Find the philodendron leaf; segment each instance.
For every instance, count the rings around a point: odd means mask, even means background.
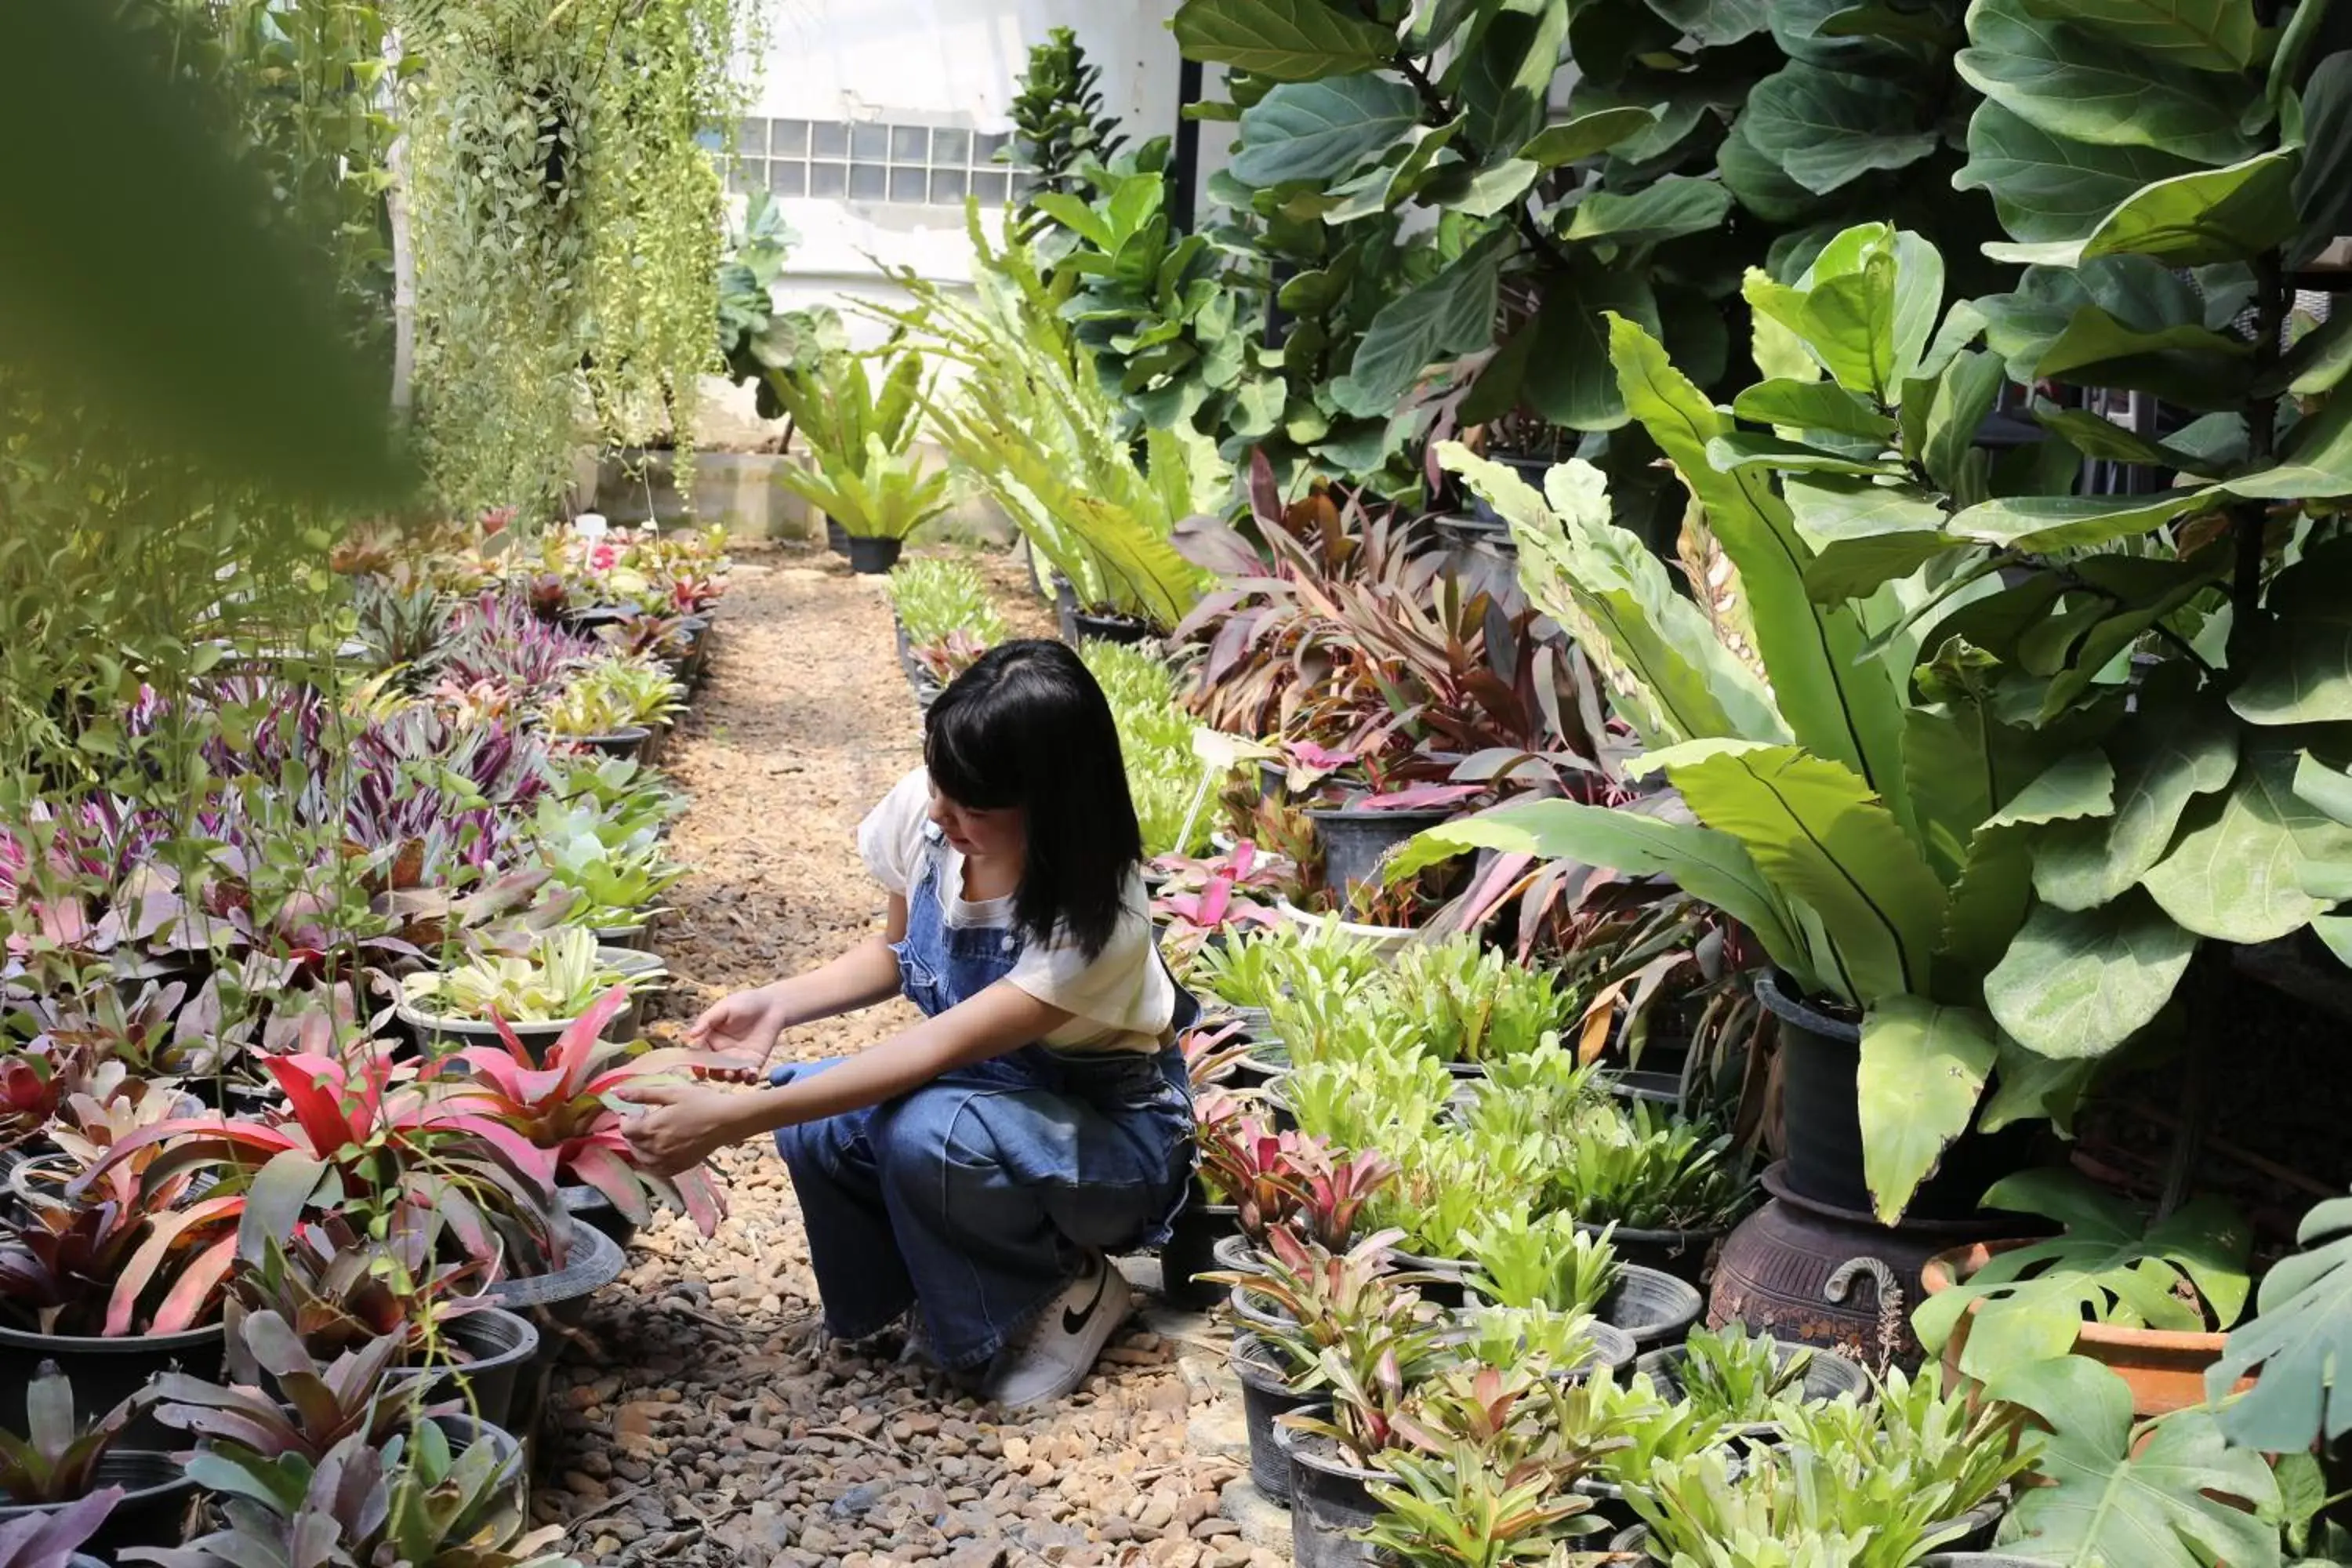
[[[1878,1218],[1888,1225],[1897,1224],[1919,1184],[1934,1171],[1944,1149],[1967,1128],[1998,1052],[1991,1019],[1975,1008],[1942,1006],[1913,994],[1885,997],[1864,1013],[1856,1090],[1866,1178]]]
[[[1986,1002],[1997,1022],[2022,1045],[2045,1056],[2063,1059],[2104,1057],[2154,1018],[2176,988],[2195,950],[2197,938],[2147,899],[2131,894],[2095,910],[2070,912],[2044,905],[2036,908],[1983,984]]]
[[[1388,63],[1398,51],[1396,30],[1334,7],[1321,0],[1183,0],[1171,24],[1181,52],[1188,58],[1225,65],[1276,82],[1299,82],[1365,71]]]
[[[2258,145],[2238,124],[2243,107],[2233,79],[2117,50],[2111,43],[2022,0],[1978,0],[1969,13],[1970,45],[1953,61],[1960,75],[1988,98],[2049,134],[2091,144],[2147,147],[2216,165],[2253,154]]]
[[[1913,1329],[1930,1352],[1942,1350],[1966,1315],[1969,1327],[1958,1369],[1986,1381],[2008,1367],[2064,1356],[2074,1345],[2086,1319],[2117,1326],[2198,1332],[2232,1325],[2243,1310],[2249,1286],[2246,1267],[2252,1235],[2244,1220],[2219,1198],[2197,1197],[2163,1219],[2149,1224],[2137,1207],[2070,1170],[2039,1169],[2006,1178],[1984,1194],[1984,1207],[2045,1217],[2064,1226],[2063,1235],[1998,1249],[1969,1277],[1927,1297],[1913,1313]]]
[[[1946,912],[1947,890],[1888,810],[1854,771],[1792,746],[1704,739],[1648,753],[1634,763],[1639,770],[1665,772],[1701,822],[1742,842],[1763,874],[1811,908],[1829,937],[1842,980],[1837,989],[1866,1005],[1895,994],[1925,994],[1931,981],[1932,956]]]
[[[2207,1373],[2208,1399],[2220,1402],[2248,1375],[2259,1374],[2253,1387],[2221,1411],[2221,1428],[2234,1442],[2268,1453],[2307,1451],[2320,1438],[2332,1442],[2352,1428],[2352,1197],[2323,1201],[2305,1215],[2297,1233],[2298,1252],[2275,1264],[2261,1283],[2256,1317],[2231,1332],[2222,1355]]]
[[[2142,883],[2168,916],[2192,932],[2238,943],[2254,943],[2286,936],[2328,910],[2328,903],[2304,891],[2303,876],[2306,864],[2328,865],[2352,858],[2352,828],[2336,822],[2294,794],[2297,752],[2290,746],[2273,744],[2247,751],[2228,793],[2200,799],[2189,807],[2170,851],[2144,875]]]
[[[1277,85],[1240,115],[1240,145],[1230,165],[1234,177],[1259,188],[1297,180],[1333,181],[1394,144],[1418,120],[1420,102],[1412,87],[1401,80],[1385,76],[1357,75]]]
[[[2298,153],[2278,149],[2220,169],[2190,171],[2156,182],[2133,195],[2103,218],[2079,244],[2069,241],[1986,247],[1996,259],[2063,265],[2115,255],[2139,255],[2185,268],[2243,261],[2276,247],[2294,232],[2297,221],[2292,186]]]
[[[2087,910],[2121,896],[2163,857],[2191,798],[2225,788],[2235,773],[2238,758],[2236,731],[2209,702],[2168,710],[2162,722],[2135,725],[2121,746],[2113,814],[2100,819],[2054,825],[2035,843],[2033,875],[2035,891],[2047,902],[2063,910]]]
[[[2021,1488],[2000,1532],[2000,1550],[2038,1561],[2092,1568],[2203,1568],[2224,1562],[2231,1568],[2278,1568],[2277,1483],[2261,1453],[2230,1447],[2212,1412],[2194,1407],[2136,1430],[2131,1387],[2120,1375],[2088,1357],[2067,1357],[1999,1369],[1988,1384],[1987,1395],[2032,1412],[2050,1430],[2036,1464],[2038,1484]]]

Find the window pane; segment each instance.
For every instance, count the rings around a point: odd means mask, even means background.
[[[756,160],[739,159],[730,160],[728,166],[728,187],[730,192],[740,194],[747,193],[754,187],[758,172]]]
[[[895,203],[920,204],[925,198],[928,176],[926,171],[917,168],[893,168],[889,174],[888,199]]]
[[[804,194],[806,186],[806,165],[798,160],[771,160],[768,165],[768,188],[773,195],[797,197]]]
[[[767,121],[748,118],[740,122],[737,133],[736,147],[739,153],[752,156],[763,156],[766,151]]]
[[[928,127],[892,127],[890,133],[891,142],[890,157],[894,163],[922,163],[929,160],[930,133]]]
[[[973,159],[975,163],[993,161],[999,149],[1006,145],[1010,138],[1008,133],[980,133],[975,139]]]
[[[849,127],[838,122],[814,122],[812,127],[812,153],[814,157],[845,159],[849,153]]]
[[[795,157],[807,155],[810,126],[808,121],[800,120],[775,120],[770,121],[770,151],[772,155]]]
[[[846,166],[841,163],[816,162],[809,165],[809,195],[817,198],[841,198],[846,192]]]
[[[887,159],[889,136],[889,127],[877,124],[857,124],[851,127],[851,154],[853,158],[880,160]]]
[[[1001,205],[1005,202],[1007,188],[1007,175],[1003,171],[975,171],[972,177],[973,193],[983,204]]]
[[[961,168],[970,160],[971,139],[971,133],[964,130],[939,129],[932,132],[931,163],[936,166]]]
[[[857,163],[851,166],[849,180],[849,196],[855,200],[881,200],[886,198],[887,186],[887,171],[880,164]]]
[[[968,175],[963,170],[936,169],[929,175],[929,198],[932,204],[954,205],[961,203],[967,193]]]

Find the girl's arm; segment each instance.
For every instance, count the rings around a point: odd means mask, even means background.
[[[904,937],[907,921],[906,900],[895,893],[888,900],[885,930],[816,969],[722,998],[698,1016],[686,1033],[689,1043],[722,1050],[758,1049],[764,1060],[782,1029],[831,1017],[886,1000],[899,992],[900,973],[891,944]]]
[[[828,1068],[774,1089],[743,1093],[705,1085],[652,1083],[626,1090],[629,1099],[647,1109],[625,1120],[622,1131],[642,1159],[658,1173],[672,1174],[701,1163],[719,1148],[785,1127],[871,1106],[897,1098],[961,1066],[994,1058],[1030,1043],[1068,1022],[1072,1016],[1001,980],[958,1005]]]

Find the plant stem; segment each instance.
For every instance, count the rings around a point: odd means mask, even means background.
[[[2186,1199],[2200,1163],[2212,1095],[2210,1085],[2212,1034],[2221,1021],[2222,995],[2230,982],[2229,961],[2222,947],[2210,942],[2200,945],[2188,998],[2185,1052],[2180,1079],[2180,1103],[2177,1131],[2155,1215],[2158,1222],[2173,1214]]]
[[[2242,502],[2234,511],[2236,552],[2231,597],[2233,616],[2231,641],[2240,642],[2259,614],[2268,508],[2261,500]],[[2286,296],[2279,252],[2270,251],[2255,258],[2257,334],[2252,370],[2256,386],[2269,385],[2280,354],[2279,342],[2284,321]],[[2279,392],[2272,389],[2249,398],[2246,407],[2249,466],[2257,469],[2274,458]]]
[[[1421,65],[1402,51],[1391,62],[1419,94],[1424,114],[1433,121],[1433,128],[1444,125],[1455,117],[1441,90]],[[1564,269],[1572,265],[1572,258],[1535,221],[1523,198],[1513,206],[1514,224],[1525,239],[1554,266]],[[1484,163],[1484,150],[1466,139],[1457,137],[1454,144],[1469,165],[1475,168]]]

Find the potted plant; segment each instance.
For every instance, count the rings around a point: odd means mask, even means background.
[[[901,563],[891,570],[885,584],[894,611],[897,648],[901,667],[920,700],[927,688],[942,689],[989,647],[1004,639],[1007,631],[977,571],[963,563],[947,560],[923,560]]]
[[[1484,946],[1475,935],[1459,935],[1415,944],[1400,952],[1383,979],[1403,1009],[1423,1021],[1423,1047],[1462,1076],[1484,1077],[1490,1062],[1531,1053],[1575,1017],[1575,998],[1562,988],[1553,972],[1508,961],[1501,952]]]
[[[1987,1194],[1988,1205],[2056,1221],[2066,1228],[2056,1237],[1979,1243],[1930,1258],[1921,1279],[1927,1295],[1913,1313],[1913,1329],[1952,1373],[1982,1384],[2025,1362],[2074,1353],[2108,1366],[2130,1387],[2135,1415],[2155,1416],[2207,1402],[2206,1373],[2223,1355],[2228,1331],[2242,1313],[2251,1287],[2247,1260],[2252,1236],[2244,1220],[2219,1199],[2197,1196],[2164,1218],[2149,1220],[2133,1205],[2070,1171],[2029,1171],[2007,1179]]]
[[[1286,763],[1285,795],[1301,805],[1313,823],[1318,841],[1326,887],[1334,896],[1354,896],[1357,889],[1381,885],[1381,864],[1391,850],[1419,832],[1456,816],[1463,803],[1486,792],[1481,784],[1414,782],[1400,774],[1401,759],[1391,753],[1410,747],[1387,731],[1352,749],[1331,748],[1308,741],[1289,741],[1281,747]]]
[[[1873,1391],[1863,1368],[1832,1352],[1748,1333],[1743,1324],[1732,1323],[1722,1329],[1693,1331],[1681,1343],[1646,1352],[1635,1363],[1635,1371],[1653,1384],[1663,1399],[1687,1406],[1696,1418],[1720,1426],[1731,1435],[1748,1437],[1778,1436],[1790,1405],[1822,1402],[1846,1395],[1867,1399]]]
[[[0,1540],[28,1519],[53,1518],[100,1494],[114,1500],[102,1519],[85,1538],[98,1551],[176,1543],[194,1484],[170,1454],[131,1448],[124,1438],[149,1397],[141,1393],[94,1417],[83,1418],[70,1381],[52,1363],[43,1363],[25,1391],[26,1424],[21,1434],[0,1426]]]
[[[1466,1289],[1477,1300],[1512,1308],[1545,1307],[1556,1312],[1590,1313],[1629,1334],[1642,1350],[1679,1342],[1704,1307],[1696,1289],[1674,1277],[1618,1260],[1605,1231],[1597,1234],[1579,1227],[1570,1215],[1557,1213],[1531,1218],[1517,1213],[1497,1215],[1467,1234]]]
[[[536,1056],[504,1021],[496,1019],[499,1045],[470,1047],[436,1065],[436,1077],[447,1084],[446,1107],[507,1127],[551,1156],[564,1207],[618,1241],[652,1218],[652,1204],[661,1202],[688,1215],[706,1237],[713,1234],[725,1211],[724,1197],[706,1168],[667,1178],[646,1170],[622,1132],[621,1116],[613,1107],[631,1084],[669,1076],[696,1059],[690,1052],[648,1050],[644,1042],[613,1043],[604,1037],[607,1024],[628,1001],[625,988],[614,986],[570,1024],[542,1056]]]
[[[656,659],[604,656],[572,673],[539,712],[541,727],[551,739],[594,750],[604,754],[649,760],[657,734],[683,706],[677,682]]]
[[[76,1502],[56,1510],[35,1510],[0,1524],[0,1568],[106,1568],[104,1562],[77,1550],[100,1531],[109,1514],[123,1495],[120,1487],[102,1488]]]
[[[397,1016],[428,1054],[436,1055],[501,1038],[501,1027],[510,1030],[534,1050],[546,1051],[607,992],[618,986],[627,994],[641,991],[662,974],[656,961],[648,966],[629,962],[646,956],[600,947],[592,932],[569,926],[537,935],[518,955],[484,951],[448,970],[423,972],[404,977]],[[607,1018],[607,1026],[625,1031],[630,1021],[626,1006]]]
[[[1570,1134],[1555,1141],[1546,1175],[1545,1204],[1574,1215],[1580,1229],[1609,1232],[1613,1247],[1626,1261],[1659,1269],[1696,1287],[1712,1248],[1750,1205],[1754,1184],[1730,1139],[1697,1123],[1680,1120],[1649,1103],[1589,1105],[1579,1113]]]
[[[845,529],[852,570],[866,574],[887,574],[895,563],[904,542],[914,531],[944,512],[951,503],[950,477],[943,468],[929,471],[914,448],[926,390],[924,360],[918,352],[894,347],[884,352],[888,363],[877,390],[862,354],[829,354],[814,366],[768,378],[807,447],[813,467],[785,468],[780,476],[785,486]]]
[[[660,899],[685,875],[686,868],[666,858],[658,832],[649,825],[625,829],[593,805],[570,805],[551,798],[541,803],[533,825],[533,835],[551,888],[574,894],[562,912],[562,922],[592,931],[600,946],[646,950],[652,919],[662,912]]]

